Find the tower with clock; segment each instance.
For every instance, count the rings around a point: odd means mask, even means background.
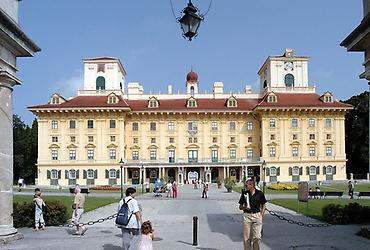
[[[293,49],[286,49],[282,56],[272,56],[268,57],[258,72],[260,79],[260,91],[263,92],[267,91],[280,92],[314,92],[314,87],[308,86],[308,65],[309,57],[303,56],[298,56],[294,55]]]

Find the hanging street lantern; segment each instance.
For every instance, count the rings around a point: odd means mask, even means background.
[[[183,33],[183,37],[189,40],[190,41],[195,37],[197,36],[198,29],[202,20],[203,20],[203,16],[197,15],[198,9],[192,4],[191,0],[189,0],[189,2],[187,6],[183,11],[183,15],[179,20]]]

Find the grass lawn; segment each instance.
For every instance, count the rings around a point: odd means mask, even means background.
[[[342,191],[346,193],[348,192],[348,188],[346,183],[345,185],[344,183],[342,184],[330,184],[332,185],[323,184],[321,187],[320,185],[321,191]],[[357,184],[356,183],[354,192],[366,191],[370,192],[370,182],[369,184],[365,184],[361,183],[362,184]],[[312,188],[314,188],[313,186]]]
[[[114,198],[100,197],[86,197],[84,208],[84,211],[87,212],[106,205],[113,203],[118,203],[119,199]],[[69,197],[61,196],[47,196],[45,197],[44,197],[46,205],[48,201],[59,201],[66,205],[68,214],[72,214],[72,205],[74,200],[73,196]],[[20,203],[27,202],[32,202],[32,195],[28,196],[29,195],[15,195],[17,196],[13,196],[14,202]]]
[[[307,216],[322,220],[322,209],[325,205],[330,204],[334,204],[347,205],[345,204],[356,202],[362,205],[370,206],[370,200],[356,200],[336,199],[311,199],[306,203],[300,202],[299,207],[299,212]],[[289,209],[298,212],[298,201],[295,199],[275,199],[267,201],[269,202]]]
[[[296,194],[298,193],[297,190],[274,190],[268,189],[266,186],[265,190],[265,194]],[[236,192],[242,193],[241,192],[241,190],[244,188],[240,186],[236,186],[238,187],[233,187],[233,191]]]

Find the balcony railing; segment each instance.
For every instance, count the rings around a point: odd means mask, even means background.
[[[149,164],[157,163],[160,164],[170,164],[168,163],[175,164],[212,164],[233,163],[256,163],[260,162],[260,157],[248,158],[247,157],[231,159],[229,158],[174,158],[168,157],[170,158],[160,158],[155,160],[145,159],[140,159],[136,160],[130,159],[124,160],[124,162],[130,164],[130,163]]]

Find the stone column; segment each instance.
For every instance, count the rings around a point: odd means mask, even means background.
[[[0,80],[0,141],[0,209],[1,213],[0,220],[0,237],[16,234],[17,230],[13,226],[13,193],[12,189],[13,179],[13,140],[12,95],[12,87],[14,83],[10,82],[8,79],[1,77]]]

